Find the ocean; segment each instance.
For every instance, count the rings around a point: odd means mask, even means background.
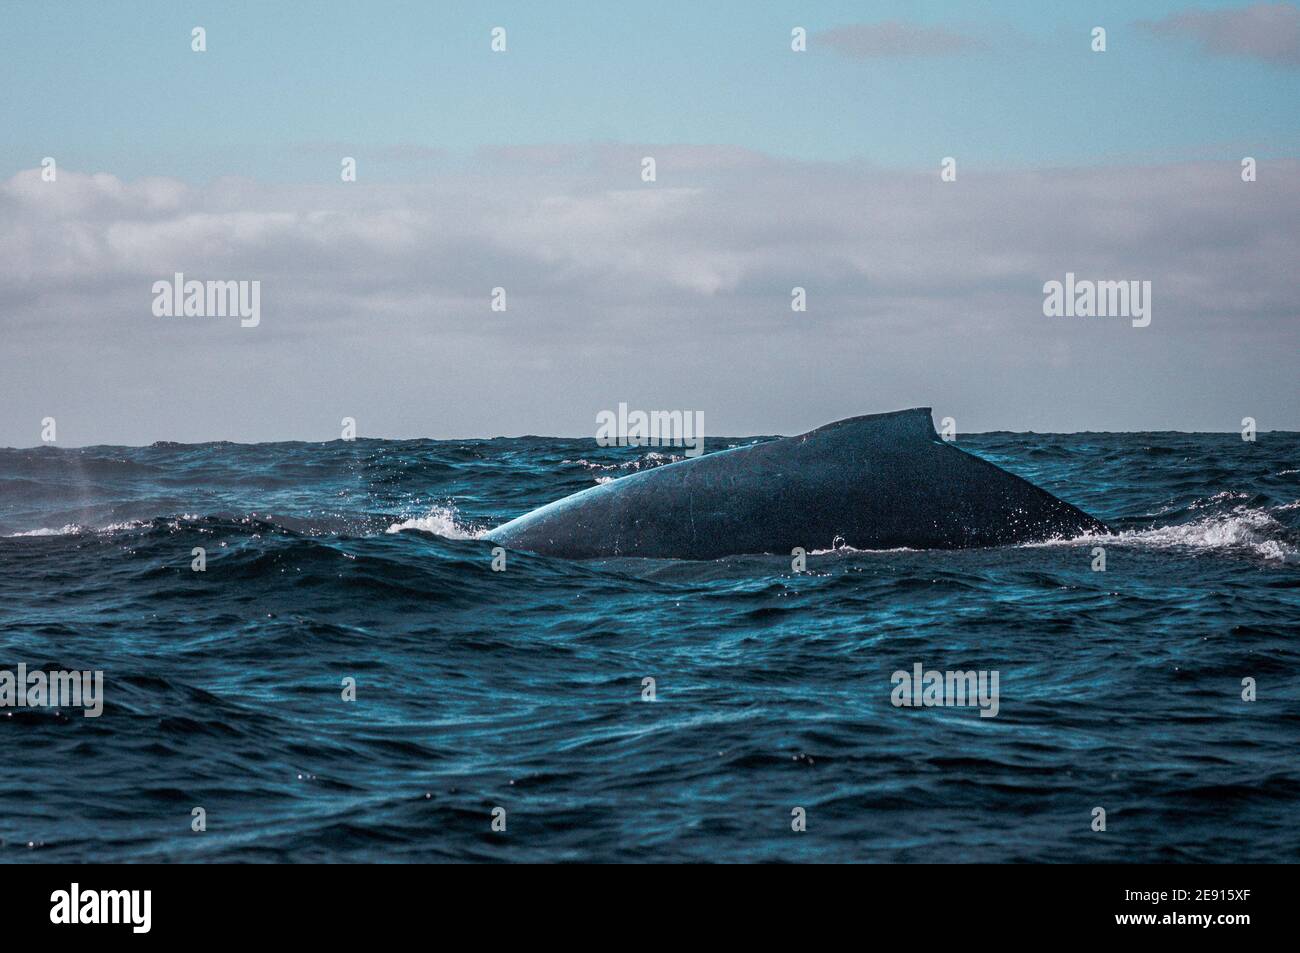
[[[486,861],[1219,862],[1300,861],[1300,433],[1262,432],[1254,443],[1230,433],[964,434],[957,443],[1110,523],[1119,535],[965,551],[818,549],[797,572],[788,553],[699,562],[615,559],[577,563],[511,551],[499,572],[485,530],[573,491],[677,459],[672,448],[606,448],[589,439],[377,440],[0,450],[0,671],[102,671],[102,712],[94,718],[73,707],[0,707],[0,859],[7,861],[353,862]],[[997,715],[971,705],[899,707],[894,672],[998,672]],[[764,438],[710,439],[710,451]]]

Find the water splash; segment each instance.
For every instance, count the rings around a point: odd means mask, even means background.
[[[487,529],[462,523],[454,506],[450,505],[435,505],[423,516],[408,518],[394,523],[387,528],[386,533],[393,534],[408,530],[416,530],[434,534],[448,539],[479,539],[486,533]]]

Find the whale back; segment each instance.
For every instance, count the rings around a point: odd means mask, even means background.
[[[839,541],[859,549],[972,547],[1004,544],[1107,531],[1104,524],[1031,484],[938,438],[927,407],[845,419],[799,435],[712,453],[625,477],[569,496],[515,519],[488,534],[490,541],[512,548],[574,558],[617,556],[706,559],[745,553],[789,553],[797,546],[810,552],[833,547]]]

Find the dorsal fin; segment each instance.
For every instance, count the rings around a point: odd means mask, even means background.
[[[938,439],[933,424],[931,407],[919,407],[891,412],[859,416],[845,419],[820,427],[802,436],[829,435],[840,430],[861,432],[880,439],[905,440],[913,439],[932,440]]]

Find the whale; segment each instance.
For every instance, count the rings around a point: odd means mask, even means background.
[[[928,407],[846,418],[802,434],[711,452],[626,476],[567,496],[506,522],[485,535],[490,542],[508,549],[572,559],[616,557],[706,560],[749,554],[811,553],[846,546],[862,550],[990,547],[1110,533],[1106,524],[1021,478],[938,437]]]

